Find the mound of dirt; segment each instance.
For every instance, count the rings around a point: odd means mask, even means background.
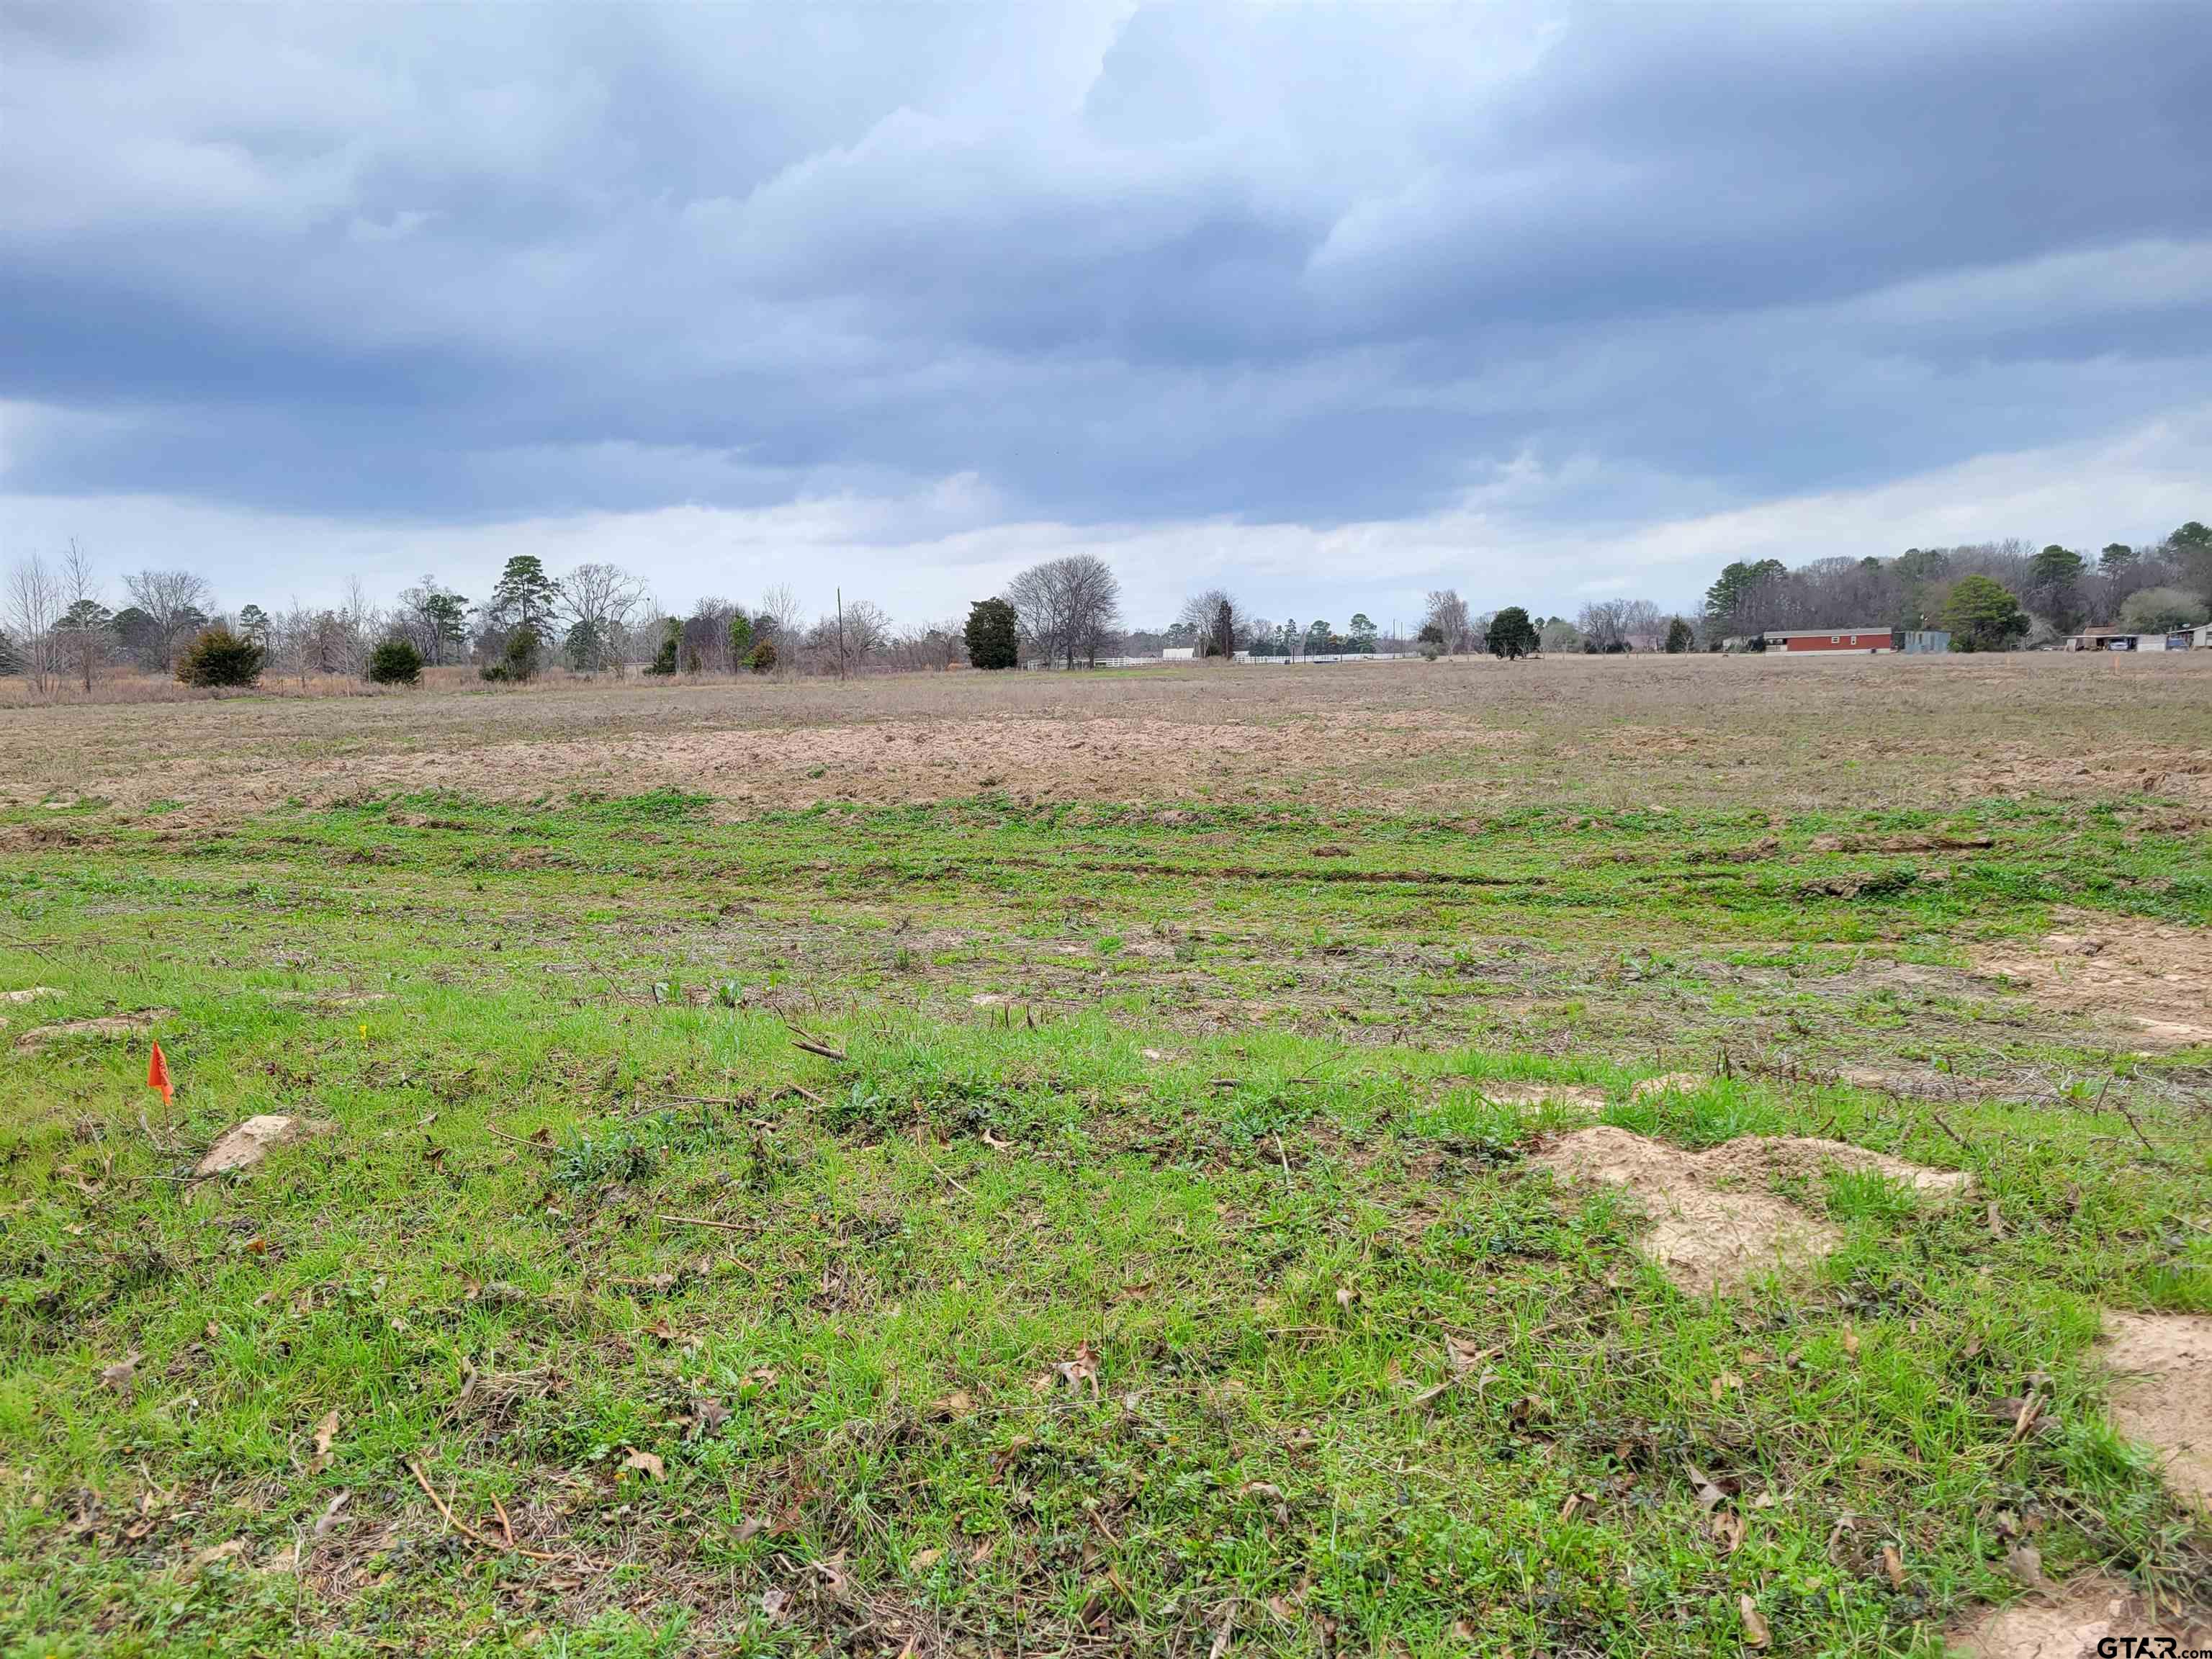
[[[2136,1036],[2151,1046],[2185,1047],[2212,1042],[2212,931],[2073,912],[2061,917],[2068,930],[2045,935],[2038,949],[2015,947],[1978,962],[1978,971],[2023,981],[2037,1001],[2130,1026]]]
[[[2198,1617],[2160,1616],[2124,1582],[2090,1571],[2001,1608],[1984,1610],[1946,1632],[1947,1644],[1966,1659],[2091,1659],[2106,1637],[2170,1637],[2183,1650],[2212,1644],[2212,1626]]]
[[[1534,1082],[1492,1080],[1475,1084],[1476,1092],[1491,1103],[1533,1109],[1548,1105],[1595,1110],[1607,1103],[1604,1091],[1589,1086]]]
[[[17,1049],[33,1050],[67,1040],[124,1041],[150,1030],[158,1020],[173,1016],[175,1011],[165,1008],[140,1011],[135,1013],[64,1022],[40,1027],[26,1032],[15,1043]]]
[[[2212,1316],[2159,1315],[2106,1312],[2100,1352],[2113,1374],[2107,1406],[2115,1425],[2125,1437],[2156,1449],[2164,1463],[2166,1479],[2173,1490],[2203,1505],[2212,1505]]]
[[[1832,1252],[1842,1240],[1839,1228],[1764,1188],[1778,1179],[1816,1176],[1831,1169],[1881,1175],[1926,1196],[1947,1197],[1971,1188],[1972,1177],[1961,1172],[1939,1171],[1837,1141],[1789,1137],[1747,1137],[1695,1153],[1609,1126],[1597,1126],[1568,1134],[1530,1161],[1571,1182],[1589,1182],[1627,1188],[1643,1200],[1654,1221],[1638,1247],[1680,1288],[1693,1294],[1736,1290],[1760,1272],[1797,1269]]]

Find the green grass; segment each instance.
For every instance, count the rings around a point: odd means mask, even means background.
[[[2002,1558],[2028,1526],[2051,1573],[2100,1563],[2171,1595],[2204,1594],[2212,1540],[2103,1424],[2090,1352],[2100,1305],[2212,1312],[2204,1055],[2124,1056],[2106,1033],[1965,974],[1975,949],[2044,930],[2056,905],[2198,926],[2212,921],[2208,837],[2136,828],[2132,810],[2014,803],[1874,818],[1528,811],[1439,821],[1279,809],[1025,808],[1001,799],[716,821],[704,800],[667,794],[514,808],[440,797],[277,813],[210,833],[85,812],[15,814],[33,844],[0,856],[0,981],[65,993],[7,1010],[11,1027],[152,1007],[179,1088],[172,1110],[144,1090],[143,1046],[67,1041],[0,1066],[0,1641],[20,1654],[896,1652],[1208,1648],[1225,1626],[1237,1651],[1704,1653],[1739,1650],[1747,1594],[1786,1652],[1931,1653],[1956,1608],[2012,1594]],[[1690,1299],[1635,1252],[1635,1206],[1528,1170],[1534,1142],[1579,1117],[1491,1104],[1485,1079],[1556,1080],[1602,1091],[1601,1120],[1694,1147],[1748,1133],[1821,1133],[1977,1176],[1973,1204],[1917,1209],[1883,1182],[1838,1176],[1799,1193],[1845,1241],[1806,1281]],[[177,1180],[224,1127],[276,1110],[314,1127],[239,1181]],[[1993,844],[1929,854],[1816,852],[1816,837],[1922,830]],[[1909,1065],[1958,1085],[1939,1103],[1841,1083],[1839,1066]],[[2047,1430],[2018,1437],[1998,1401],[2048,1392]],[[1686,1069],[1711,1079],[1691,1092],[1632,1100],[1637,1079]],[[1731,1552],[1698,1504],[1700,1476],[1745,1531]],[[410,1462],[489,1540],[449,1530]]]

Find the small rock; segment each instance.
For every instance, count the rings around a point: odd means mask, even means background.
[[[292,1139],[299,1132],[299,1119],[289,1115],[259,1115],[248,1119],[221,1137],[195,1168],[194,1175],[204,1177],[252,1167],[260,1163],[270,1147]]]

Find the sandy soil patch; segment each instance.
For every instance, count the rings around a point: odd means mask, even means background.
[[[2086,1572],[2004,1607],[1987,1610],[1952,1627],[1945,1635],[1953,1652],[1970,1659],[2091,1659],[2106,1637],[2172,1637],[2179,1648],[2201,1647],[2212,1642],[2212,1626],[2202,1617],[2160,1616],[2124,1582],[2094,1572]]]
[[[56,988],[36,985],[0,992],[0,1003],[23,1004],[49,997],[59,996],[64,994]]]
[[[2126,1027],[2146,1047],[2183,1047],[2212,1042],[2212,931],[2075,912],[2060,916],[2064,930],[2046,935],[2037,947],[2008,947],[1978,962],[1978,971],[2023,981],[2038,1001]]]
[[[1760,1273],[1799,1269],[1832,1251],[1841,1241],[1841,1230],[1766,1189],[1778,1179],[1818,1176],[1831,1169],[1878,1174],[1936,1199],[1971,1188],[1972,1177],[1959,1172],[1938,1171],[1838,1141],[1789,1137],[1747,1137],[1694,1153],[1610,1126],[1597,1126],[1569,1134],[1531,1161],[1567,1180],[1626,1188],[1642,1199],[1654,1223],[1638,1247],[1680,1287],[1693,1294],[1735,1290]]]
[[[1534,1109],[1547,1106],[1595,1111],[1607,1105],[1606,1091],[1594,1087],[1538,1082],[1492,1080],[1476,1083],[1474,1089],[1483,1098],[1493,1103]]]
[[[2107,1401],[2114,1424],[2125,1437],[2157,1450],[2164,1464],[2166,1481],[2179,1493],[2202,1505],[2212,1505],[2212,1316],[2148,1315],[2112,1311],[2106,1314],[2100,1353],[2114,1374]]]
[[[155,1009],[122,1015],[63,1022],[35,1028],[17,1039],[15,1046],[20,1049],[39,1049],[54,1042],[79,1039],[99,1041],[124,1041],[150,1030],[158,1020],[173,1015],[173,1009]]]

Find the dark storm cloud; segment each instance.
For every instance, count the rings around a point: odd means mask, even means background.
[[[973,473],[995,513],[1073,520],[1390,519],[1434,511],[1525,458],[1598,464],[1577,498],[1632,510],[1671,478],[1709,480],[1723,501],[1876,479],[2003,448],[2069,441],[2202,394],[2212,190],[2203,103],[2212,42],[2199,8],[2097,5],[2023,9],[462,9],[0,8],[5,46],[1,398],[33,408],[7,459],[16,493],[160,493],[248,507],[464,518],[898,491]]]

